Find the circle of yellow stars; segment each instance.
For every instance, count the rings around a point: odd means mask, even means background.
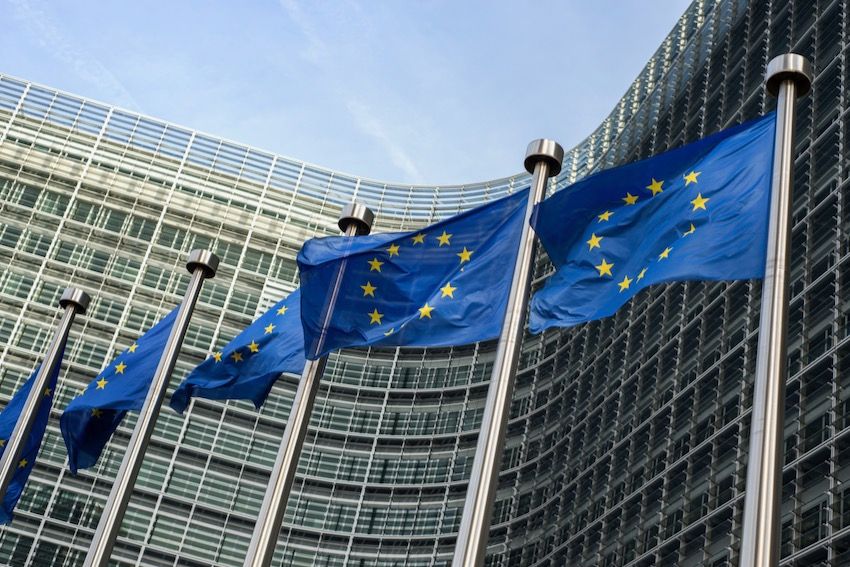
[[[438,249],[453,246],[452,239],[455,235],[442,228],[439,233],[429,234],[425,232],[419,232],[390,243],[384,250],[386,257],[376,255],[367,261],[370,273],[375,272],[381,274],[386,263],[396,257],[400,257],[408,245],[413,249],[417,247],[427,247],[429,241],[434,243]],[[380,287],[373,282],[378,280],[367,279],[363,284],[359,285],[363,298],[380,299]],[[465,270],[463,266],[471,261],[475,252],[463,245],[461,250],[455,253],[461,271]],[[377,306],[373,306],[371,311],[367,311],[368,325],[383,325],[385,314],[380,312]],[[455,299],[455,292],[459,289],[448,280],[439,290],[439,299]],[[419,319],[432,319],[432,313],[437,309],[431,302],[427,302],[416,310]],[[385,337],[392,334],[397,330],[393,327],[384,332]]]
[[[644,279],[650,266],[644,266],[634,278],[626,274],[617,284],[620,292],[628,290],[633,282]],[[607,260],[603,255],[600,263],[593,265],[599,277],[607,277],[614,278],[614,263]],[[600,253],[603,252],[603,241],[605,237],[601,232],[593,231],[586,242],[588,252],[598,248]],[[650,192],[650,198],[657,196],[665,191],[665,180],[660,180],[650,177],[651,181],[644,188]],[[706,211],[710,198],[705,198],[698,192],[695,198],[689,202],[692,206],[691,212],[702,210]],[[691,170],[681,176],[685,187],[699,184],[700,171]],[[606,210],[596,216],[596,225],[610,222],[616,211]],[[621,199],[624,204],[621,206],[636,206],[641,195],[635,195],[627,191],[625,196]],[[667,245],[658,255],[656,261],[660,262],[668,259],[675,248]],[[693,223],[689,223],[689,228],[680,235],[686,237],[696,233],[696,227]]]

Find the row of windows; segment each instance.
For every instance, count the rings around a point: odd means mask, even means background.
[[[193,249],[213,249],[225,265],[234,266],[241,265],[242,269],[285,281],[292,281],[295,271],[293,259],[280,257],[265,251],[247,247],[243,256],[243,245],[219,239],[216,244],[211,236],[169,224],[163,224],[156,239],[157,244],[176,250],[187,252]],[[78,199],[73,202],[68,218],[113,233],[120,234],[146,242],[151,242],[156,232],[157,220],[141,216],[104,205]],[[71,200],[70,196],[48,189],[41,189],[6,178],[0,178],[0,199],[29,208],[59,216],[64,216]],[[13,247],[18,243],[11,235],[7,246]]]
[[[55,133],[44,125],[68,127],[89,134],[104,133],[100,145],[100,157],[90,160],[95,167],[105,170],[115,169],[127,177],[137,177],[135,169],[156,169],[156,175],[140,174],[139,179],[149,183],[169,184],[164,178],[173,176],[184,157],[183,168],[185,178],[198,180],[196,187],[180,186],[178,190],[212,200],[219,200],[217,192],[204,190],[203,185],[213,180],[233,184],[237,179],[243,184],[258,187],[267,182],[274,191],[292,195],[296,188],[306,207],[309,202],[324,203],[329,200],[338,208],[356,196],[374,208],[383,208],[398,218],[431,218],[456,213],[470,202],[497,198],[513,187],[514,178],[478,185],[433,188],[426,192],[353,178],[335,173],[305,168],[303,164],[280,158],[272,158],[255,151],[198,135],[188,137],[178,128],[116,111],[103,116],[100,123],[82,120],[45,110],[45,104],[32,102],[31,93],[45,93],[40,87],[30,86],[17,114],[18,120],[38,125],[42,140]],[[7,139],[67,158],[83,161],[87,157],[8,133]],[[128,168],[115,165],[128,160],[126,153],[120,149],[128,146],[157,158],[152,164],[149,159],[136,164],[137,168]],[[13,79],[0,77],[0,85],[17,96],[23,94],[22,85]],[[228,191],[233,196],[223,201],[232,206],[241,206],[253,212],[257,210],[234,192]],[[4,99],[4,90],[0,88],[0,106],[15,112],[17,104],[10,99]],[[162,132],[162,138],[155,140],[135,133],[151,129]],[[280,219],[280,208],[263,208],[262,214]],[[388,229],[403,226],[404,220],[386,223]],[[68,96],[54,92],[52,100],[69,100]],[[79,147],[79,153],[86,154],[85,147]],[[114,153],[113,160],[102,157]],[[76,106],[88,107],[78,100]],[[528,177],[523,174],[516,177],[523,180]]]

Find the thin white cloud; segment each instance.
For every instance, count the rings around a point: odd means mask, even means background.
[[[321,39],[316,29],[309,20],[295,0],[280,0],[281,5],[289,17],[307,41],[307,45],[301,54],[304,58],[317,64],[325,55],[327,50],[325,42]]]
[[[408,181],[415,184],[423,183],[423,178],[414,161],[397,140],[387,122],[383,120],[365,104],[356,100],[349,99],[343,104],[351,116],[355,127],[378,144],[387,154],[390,162],[406,175]],[[301,55],[324,73],[333,86],[330,90],[342,98],[347,97],[351,87],[339,80],[341,74],[333,57],[327,57],[331,47],[322,38],[316,28],[296,0],[280,0],[280,4],[296,27],[306,40],[307,44]],[[356,2],[350,1],[345,4],[349,9],[335,15],[340,18],[345,14],[360,17],[361,8]],[[361,20],[357,25],[366,25]]]
[[[39,45],[48,53],[66,66],[81,79],[92,84],[106,94],[99,96],[115,104],[135,110],[141,110],[140,105],[121,81],[98,60],[90,55],[67,39],[51,14],[41,6],[27,0],[8,0],[14,10],[14,17],[22,24],[23,28],[32,38]]]
[[[413,183],[418,184],[423,183],[423,178],[414,161],[410,156],[390,134],[382,121],[366,106],[358,102],[351,100],[346,103],[347,108],[355,120],[356,125],[367,135],[377,141],[388,153],[392,163],[407,175],[408,179]]]

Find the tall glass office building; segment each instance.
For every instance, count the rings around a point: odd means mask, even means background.
[[[182,264],[190,248],[213,248],[223,260],[218,276],[206,284],[179,365],[175,381],[297,283],[294,256],[305,238],[334,233],[341,205],[356,198],[378,212],[377,231],[412,229],[525,186],[527,175],[462,186],[416,187],[376,182],[302,163],[0,74],[0,401],[5,403],[38,362],[58,318],[56,301],[68,283],[89,290],[95,301],[71,333],[54,414],[112,357],[179,301],[188,279]],[[759,282],[674,284],[648,290],[610,319],[525,338],[489,545],[489,565],[722,566],[736,564],[741,524],[759,304]],[[768,59],[792,50],[811,58],[816,74],[813,92],[798,105],[782,538],[783,566],[850,565],[850,149],[850,8],[843,0],[697,0],[691,5],[610,115],[583,143],[569,151],[553,191],[591,172],[658,153],[769,111],[775,103],[761,87]],[[275,558],[276,565],[325,566],[448,565],[453,550],[495,348],[493,342],[456,348],[350,350],[332,356],[318,399]],[[292,400],[297,377],[283,376],[260,412],[247,403],[196,401],[184,417],[163,411],[115,551],[119,565],[200,567],[241,565]],[[65,468],[65,450],[54,420],[14,522],[0,531],[0,564],[70,566],[81,564],[130,433],[130,419],[96,466],[74,478]],[[537,286],[552,269],[542,256],[537,263]]]

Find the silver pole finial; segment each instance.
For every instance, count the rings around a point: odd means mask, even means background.
[[[357,202],[351,202],[343,207],[338,220],[338,226],[343,233],[349,234],[349,229],[353,230],[355,235],[362,236],[370,233],[374,220],[374,212],[364,204]]]
[[[543,160],[548,166],[548,173],[550,177],[556,176],[560,173],[564,156],[564,149],[556,142],[549,139],[536,139],[528,144],[524,161],[524,166],[528,173],[534,173],[536,165]]]
[[[77,314],[81,315],[85,313],[90,303],[91,299],[88,293],[78,288],[72,287],[67,287],[60,298],[59,301],[60,306],[66,309],[71,305],[75,305]]]
[[[810,91],[813,80],[812,66],[806,58],[798,54],[789,53],[775,57],[769,62],[767,67],[765,85],[768,92],[774,96],[778,96],[783,81],[790,81],[794,84],[796,97],[802,97]]]
[[[194,273],[196,269],[201,269],[205,279],[213,278],[216,274],[220,260],[214,253],[208,250],[197,249],[191,251],[187,259],[186,268],[190,273]]]

